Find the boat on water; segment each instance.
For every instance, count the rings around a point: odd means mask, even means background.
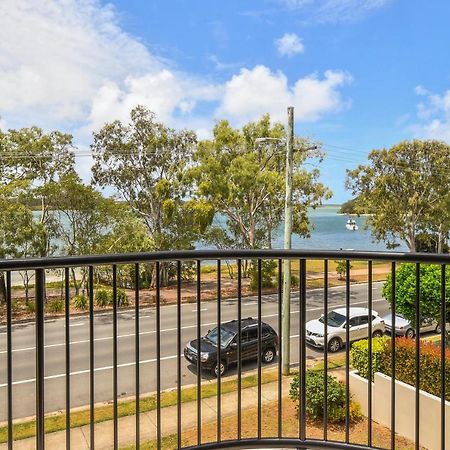
[[[355,220],[350,218],[350,219],[347,220],[346,225],[347,230],[353,231],[357,231],[358,229],[358,227]]]

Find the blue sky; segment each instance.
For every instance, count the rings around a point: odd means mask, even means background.
[[[126,120],[130,109],[137,103],[145,104],[171,126],[193,128],[202,137],[207,137],[216,120],[227,117],[236,127],[269,111],[276,120],[284,120],[286,107],[291,104],[296,108],[296,133],[309,136],[324,143],[328,157],[322,166],[322,179],[335,193],[333,202],[342,202],[351,196],[344,188],[345,169],[366,161],[368,151],[416,137],[441,139],[450,142],[450,2],[443,0],[426,2],[414,0],[197,0],[189,2],[185,0],[115,0],[111,2],[90,0],[2,0],[0,9],[0,129],[14,128],[36,124],[48,129],[60,129],[73,133],[80,151],[86,151],[91,141],[91,133],[114,118]],[[78,158],[78,168],[88,178],[90,158]]]

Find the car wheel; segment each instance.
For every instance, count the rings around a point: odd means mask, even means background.
[[[219,368],[219,364],[216,363],[216,364],[211,370],[212,375],[216,377],[218,377]],[[222,361],[220,364],[220,374],[221,376],[224,374],[226,370],[226,366],[224,362]]]
[[[334,353],[338,351],[341,347],[341,343],[340,339],[335,337],[330,340],[328,344],[328,350],[332,353]]]
[[[440,325],[438,324],[435,329],[435,331],[437,334],[441,334],[442,330]]]
[[[410,328],[406,331],[405,335],[406,337],[411,339],[414,338],[415,334],[414,330],[411,328]]]
[[[383,332],[381,330],[377,330],[373,332],[372,336],[375,338],[379,338],[383,336]]]
[[[263,353],[262,358],[263,362],[268,364],[272,362],[273,362],[276,353],[274,348],[267,348]]]

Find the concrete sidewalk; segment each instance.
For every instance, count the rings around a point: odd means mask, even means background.
[[[95,424],[95,448],[99,450],[113,449],[113,420]],[[135,444],[135,433],[136,419],[134,415],[119,418],[119,448]],[[156,410],[140,414],[140,439],[142,443],[156,439]],[[161,431],[163,437],[177,433],[177,405],[161,408]],[[71,429],[71,447],[78,450],[90,450],[90,426],[86,426]],[[196,428],[197,422],[197,401],[182,403],[182,422],[181,427],[183,431]],[[217,397],[206,398],[201,401],[202,424],[213,422],[217,419]],[[237,391],[221,395],[221,418],[237,414]],[[45,446],[49,450],[62,450],[66,444],[65,430],[46,434]],[[278,382],[262,384],[262,404],[278,400]],[[242,410],[255,407],[257,400],[257,387],[242,389]],[[15,441],[13,447],[17,450],[35,450],[35,437],[26,439]],[[283,397],[287,395],[290,387],[291,377],[284,377],[282,384]],[[0,450],[7,450],[7,444],[0,444]]]

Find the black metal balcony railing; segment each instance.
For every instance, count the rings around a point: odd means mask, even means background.
[[[95,395],[97,386],[95,382],[96,356],[94,342],[95,333],[94,320],[94,275],[96,267],[108,265],[112,266],[112,362],[113,448],[119,448],[118,336],[117,267],[133,264],[135,277],[134,360],[135,367],[134,392],[136,401],[135,446],[139,449],[141,431],[140,410],[142,371],[140,367],[142,346],[140,339],[140,301],[139,274],[140,264],[156,264],[155,332],[156,348],[156,448],[162,448],[161,397],[162,388],[161,367],[161,312],[160,265],[170,261],[176,265],[176,337],[177,447],[182,449],[182,356],[182,261],[194,261],[196,272],[197,300],[193,311],[197,321],[195,329],[198,340],[201,336],[202,305],[201,292],[201,265],[205,260],[217,263],[217,325],[221,324],[221,262],[232,260],[237,263],[237,319],[240,331],[242,318],[242,261],[255,261],[258,274],[257,294],[258,348],[261,351],[262,294],[262,261],[267,260],[277,261],[278,290],[277,295],[278,334],[281,339],[281,298],[282,262],[286,259],[299,261],[299,283],[298,298],[299,307],[298,366],[300,381],[300,399],[298,419],[298,436],[284,436],[283,429],[282,377],[281,372],[283,356],[280,348],[277,361],[278,381],[277,434],[268,438],[263,429],[262,402],[262,359],[259,350],[257,364],[257,427],[254,436],[242,436],[243,412],[241,408],[242,374],[241,333],[238,333],[237,392],[237,431],[234,439],[222,439],[221,420],[221,373],[217,378],[217,439],[213,442],[202,442],[202,420],[201,401],[197,401],[197,444],[186,448],[266,448],[270,447],[358,449],[374,448],[372,410],[373,397],[370,382],[368,392],[367,445],[351,443],[350,434],[349,345],[345,346],[345,378],[346,382],[345,437],[342,442],[328,439],[328,420],[326,406],[324,410],[322,439],[308,437],[307,428],[305,375],[306,371],[306,303],[307,299],[306,260],[323,260],[323,313],[326,320],[329,309],[328,260],[346,260],[345,307],[348,317],[351,297],[350,261],[367,261],[367,304],[370,330],[372,329],[373,291],[373,261],[390,261],[393,276],[399,262],[412,262],[418,265],[430,263],[441,265],[441,342],[440,346],[441,364],[441,413],[435,420],[439,429],[441,448],[445,449],[446,435],[445,422],[446,395],[445,354],[446,312],[445,297],[445,266],[450,263],[449,255],[360,252],[346,251],[299,251],[269,250],[243,251],[183,251],[131,254],[0,261],[0,270],[6,273],[6,394],[8,438],[8,449],[14,448],[16,443],[13,439],[13,390],[15,366],[13,356],[13,323],[11,274],[16,271],[32,269],[35,273],[35,391],[36,449],[45,449],[45,407],[48,394],[45,389],[45,361],[46,353],[44,335],[47,325],[44,312],[46,291],[45,276],[48,269],[64,268],[65,330],[64,350],[65,366],[64,390],[66,421],[66,449],[71,448],[71,381],[70,290],[69,269],[73,267],[88,267],[89,370],[90,448],[96,448],[95,422]],[[395,378],[392,376],[391,395],[391,449],[396,448],[396,429]],[[420,448],[420,403],[417,396],[415,407],[415,448]],[[197,399],[201,398],[202,378],[200,358],[197,358]],[[418,396],[420,340],[416,339],[416,391]],[[418,322],[420,317],[419,289],[420,277],[416,285],[417,292],[415,308]],[[392,371],[396,368],[395,333],[392,333]],[[372,373],[372,336],[369,332],[369,372]],[[328,350],[324,348],[324,371],[328,373]],[[395,330],[395,301],[391,305]],[[221,361],[221,348],[217,345],[217,359]],[[327,377],[325,376],[324,393],[327,400]],[[325,342],[327,342],[327,323],[325,323]],[[349,326],[345,332],[349,342]],[[392,293],[395,300],[395,280]]]

